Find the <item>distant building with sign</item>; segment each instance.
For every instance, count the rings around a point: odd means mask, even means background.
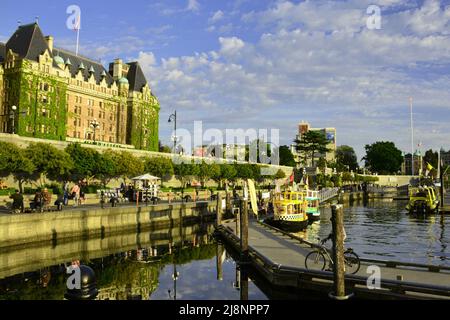
[[[320,132],[324,134],[329,143],[328,143],[327,147],[330,151],[323,153],[315,153],[315,162],[317,165],[317,161],[321,158],[324,158],[328,162],[335,162],[335,157],[337,145],[337,141],[336,128],[312,128],[309,123],[305,122],[301,122],[298,126],[298,132],[296,136],[296,140],[302,140],[302,138],[307,132],[312,131],[316,131]],[[301,161],[299,153],[296,150],[295,144],[291,146],[291,150],[297,163],[300,163]],[[309,159],[306,165],[311,167],[311,160]]]

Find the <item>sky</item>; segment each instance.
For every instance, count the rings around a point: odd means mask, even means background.
[[[364,146],[378,141],[393,141],[401,151],[411,152],[411,130],[409,97],[413,97],[414,146],[423,149],[450,149],[450,1],[427,0],[423,1],[385,0],[294,1],[278,0],[179,0],[157,1],[131,0],[127,3],[101,0],[40,1],[2,0],[0,8],[0,41],[5,41],[13,34],[19,21],[26,23],[34,22],[37,16],[44,34],[55,36],[55,46],[75,50],[76,33],[66,27],[68,5],[79,5],[81,13],[80,54],[102,61],[106,65],[116,58],[140,62],[154,92],[161,104],[160,139],[169,145],[173,125],[166,120],[176,109],[178,117],[178,127],[193,131],[194,121],[203,121],[203,129],[251,129],[262,130],[279,129],[281,144],[290,145],[294,140],[299,122],[306,121],[313,127],[337,127],[337,144],[354,146],[360,160],[365,155]],[[379,25],[372,24],[374,11],[368,9],[370,5],[378,6],[380,14]]]

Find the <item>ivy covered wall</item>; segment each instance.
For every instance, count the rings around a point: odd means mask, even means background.
[[[10,87],[10,95],[9,104],[15,104],[18,108],[15,124],[15,132],[22,136],[64,141],[66,138],[66,123],[67,119],[66,102],[67,83],[63,80],[49,74],[42,73],[36,74],[32,71],[27,62],[23,61],[20,67],[9,71],[5,74],[5,78],[8,79]]]
[[[159,151],[159,113],[160,109],[159,105],[155,99],[151,99],[150,102],[134,98],[129,105],[129,113],[128,117],[131,124],[128,131],[128,143],[133,145],[138,149],[153,151]]]

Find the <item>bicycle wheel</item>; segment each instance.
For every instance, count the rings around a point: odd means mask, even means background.
[[[357,254],[355,253],[351,250],[347,250],[344,254],[345,268],[345,272],[349,274],[355,274],[359,271],[360,267],[360,260]]]
[[[305,266],[307,269],[314,270],[324,270],[326,266],[326,260],[324,254],[319,251],[313,251],[308,254],[305,259]]]

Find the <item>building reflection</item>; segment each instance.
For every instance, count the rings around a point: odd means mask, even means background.
[[[133,247],[127,244],[125,248],[121,248],[119,244],[129,243],[129,239],[137,239],[136,234],[114,236],[110,238],[90,240],[82,239],[70,245],[76,248],[92,248],[93,252],[87,251],[74,253],[72,260],[79,260],[84,264],[94,269],[97,277],[97,284],[99,291],[98,300],[143,300],[150,299],[152,294],[159,288],[161,271],[167,266],[173,266],[172,278],[173,286],[172,298],[177,299],[177,281],[180,275],[178,266],[199,259],[212,259],[216,254],[215,244],[212,243],[213,224],[206,226],[184,226],[181,235],[169,229],[154,231],[140,235],[141,242],[135,242]],[[6,277],[0,281],[0,299],[47,300],[63,300],[67,279],[66,268],[71,263],[64,261],[69,254],[62,252],[61,257],[62,261],[59,265],[43,267],[37,270],[31,263],[26,267],[29,271],[14,274]],[[10,258],[19,257],[20,252],[14,251],[6,253],[1,251],[0,259],[4,259],[6,254]],[[37,249],[47,256],[47,251],[58,252],[59,248],[55,251],[50,247]],[[98,247],[103,247],[105,254],[98,253]],[[103,242],[107,246],[119,245],[116,249],[110,247],[102,246]],[[52,264],[58,258],[54,256],[50,260]],[[3,261],[13,262],[15,260],[8,259]],[[2,266],[0,271],[5,270],[6,266]],[[9,265],[11,271],[16,267]],[[141,241],[147,237],[148,241]],[[24,268],[22,263],[19,267]],[[18,259],[17,263],[23,261]]]

